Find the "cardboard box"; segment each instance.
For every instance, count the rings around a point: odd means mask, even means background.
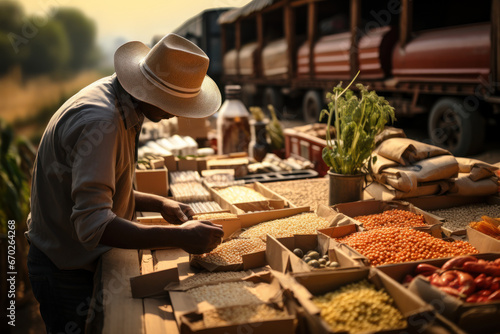
[[[270,273],[269,272],[262,274],[257,274],[246,278],[243,280],[254,282],[257,286],[256,291],[264,299],[264,303],[284,309],[290,316],[280,319],[274,319],[256,322],[251,322],[235,324],[220,327],[204,328],[195,327],[193,323],[203,319],[204,312],[215,310],[215,307],[206,302],[197,304],[191,296],[187,292],[181,291],[171,291],[169,292],[176,319],[181,333],[241,333],[243,328],[251,329],[255,327],[259,333],[273,334],[280,333],[294,333],[296,325],[296,317],[293,313],[293,308],[290,304],[289,297],[287,297],[277,279]],[[245,306],[238,303],[235,297],[235,305],[232,307]]]
[[[191,118],[177,117],[177,134],[183,136],[189,136],[195,139],[202,138],[207,138],[209,128],[208,123],[208,118]]]
[[[333,239],[343,237],[353,233],[362,232],[362,227],[359,225],[352,222],[351,224],[332,227],[325,229],[321,229],[317,232],[323,234],[330,238],[330,242],[332,246],[341,249],[345,253],[351,258],[356,261],[361,263],[366,266],[370,266],[370,260],[365,256],[346,244],[340,243]],[[351,218],[346,217],[350,220]]]
[[[266,257],[265,250],[257,252],[242,255],[242,263],[233,264],[225,265],[220,265],[204,261],[195,256],[190,255],[190,264],[192,267],[213,272],[234,271],[247,270],[264,266],[266,265]]]
[[[443,293],[438,289],[429,284],[427,280],[420,278],[414,283],[410,282],[409,289],[425,301],[431,304],[438,312],[456,323],[461,328],[467,331],[471,330],[474,332],[482,333],[488,331],[488,329],[497,329],[491,320],[500,317],[500,302],[476,304],[465,303],[456,298]],[[413,275],[416,267],[421,263],[435,266],[439,268],[451,258],[443,258],[441,259],[434,259],[378,266],[377,270],[381,271],[393,279],[402,283],[406,275]],[[491,261],[500,257],[500,254],[490,253],[472,255],[477,258]]]
[[[163,168],[151,170],[136,170],[135,174],[136,190],[147,193],[155,194],[160,196],[167,197],[169,189],[168,176],[168,169],[164,167]]]
[[[229,169],[234,171],[236,177],[242,177],[248,175],[248,168],[249,160],[245,156],[241,158],[214,159],[208,160],[206,165],[208,169]]]
[[[209,191],[211,192],[214,199],[223,209],[227,209],[231,212],[240,215],[249,212],[273,210],[296,207],[286,199],[258,182],[256,182],[245,186],[252,189],[266,197],[266,201],[259,201],[240,203],[231,203],[219,194],[217,188],[208,187]]]
[[[500,205],[500,197],[496,196],[490,196],[488,197],[473,197],[471,202],[467,202],[461,203],[454,205],[447,204],[443,209],[447,209],[458,208],[465,206],[476,204]],[[451,230],[442,225],[442,230],[445,235],[449,237],[458,236],[466,236],[466,228],[455,230]],[[440,221],[446,222],[446,219],[438,216],[439,215],[435,215]],[[481,199],[481,201],[478,200]]]
[[[435,266],[439,268],[445,263],[454,257],[447,257],[449,258],[431,259],[401,263],[382,265],[377,267],[377,269],[383,272],[390,277],[398,282],[402,282],[407,274],[413,275],[416,267],[420,264],[429,264]],[[500,256],[500,254],[488,253],[478,254],[471,255],[479,259],[484,259],[489,261],[494,260]]]
[[[480,253],[499,252],[500,254],[500,240],[494,238],[474,229],[467,226],[466,231],[469,243],[471,243]]]
[[[395,209],[407,211],[418,214],[423,215],[425,223],[429,227],[414,227],[413,229],[429,233],[435,237],[441,238],[441,231],[442,221],[435,216],[424,211],[410,203],[402,201],[392,200],[394,201],[368,200],[337,204],[331,207],[336,211],[353,218],[358,224],[362,225],[362,223],[354,219],[354,217],[381,213],[388,210]]]
[[[267,262],[272,269],[284,273],[293,273],[332,270],[336,270],[358,268],[364,265],[353,259],[343,252],[340,248],[331,246],[329,237],[320,233],[316,235],[296,235],[292,237],[282,238],[276,238],[268,236],[266,240],[266,258]],[[294,248],[300,248],[305,253],[310,250],[318,250],[320,256],[327,255],[329,256],[330,261],[335,261],[339,263],[339,267],[313,268],[307,264],[293,253]]]
[[[491,333],[498,332],[500,315],[500,301],[485,303],[466,303],[446,293],[431,285],[429,281],[421,276],[417,276],[410,284],[408,289],[433,306],[436,310],[447,318],[454,322],[462,329],[468,332],[483,333]],[[489,259],[499,258],[500,254],[490,254],[487,256],[482,256],[482,258]]]
[[[407,330],[417,330],[421,329],[434,320],[434,309],[383,273],[373,268],[362,268],[349,270],[315,272],[294,274],[294,280],[286,279],[285,287],[291,289],[300,306],[305,310],[304,316],[308,325],[308,333],[335,333],[321,317],[319,308],[312,301],[313,295],[322,295],[328,292],[333,291],[347,284],[367,279],[379,288],[384,288],[394,300],[396,306],[401,312],[406,319],[408,323],[412,328],[403,328],[386,331],[380,331],[376,333],[400,333]]]
[[[182,171],[198,171],[198,163],[196,159],[195,158],[187,157],[189,158],[182,159],[176,158],[177,166],[177,170]]]

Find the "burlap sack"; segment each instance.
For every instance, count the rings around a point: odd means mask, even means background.
[[[383,141],[375,150],[376,153],[388,159],[395,161],[404,166],[411,165],[418,161],[441,155],[452,155],[449,151],[435,146],[419,142],[418,141],[406,138],[393,138]]]
[[[473,159],[456,157],[459,165],[459,173],[468,173],[469,177],[472,181],[476,181],[495,176],[495,172],[499,169],[497,166],[483,162],[479,160]]]
[[[418,161],[409,166],[402,166],[385,168],[374,177],[379,182],[389,184],[397,190],[405,192],[408,192],[416,190],[420,183],[442,180],[457,177],[459,169],[456,159],[451,155],[442,155]]]
[[[387,184],[383,184],[376,182],[371,183],[367,186],[366,191],[374,198],[378,200],[385,200],[383,201],[391,200],[408,198],[425,196],[436,195],[441,195],[447,192],[450,187],[451,181],[447,180],[443,180],[439,181],[431,182],[420,184],[413,190],[409,192],[403,192],[398,190]]]
[[[386,140],[392,138],[406,138],[406,136],[403,130],[403,129],[387,126],[386,126],[382,132],[376,136],[375,137],[375,146],[377,147],[381,143]]]
[[[453,180],[453,183],[449,191],[449,193],[462,196],[484,196],[493,195],[498,193],[498,177],[492,177],[476,181],[474,181],[470,178],[468,173],[460,173],[458,177]]]

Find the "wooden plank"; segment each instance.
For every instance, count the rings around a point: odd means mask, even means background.
[[[144,301],[145,330],[146,334],[159,334],[163,333],[174,334],[179,334],[179,329],[174,314],[172,306],[167,298],[163,297],[164,298],[145,298]]]
[[[175,334],[180,333],[173,313],[173,309],[168,298],[166,297],[158,297],[156,298],[144,298],[144,308],[145,328],[146,334],[159,334],[164,333]],[[155,263],[154,255],[157,251],[152,252],[148,250],[144,250],[142,254],[141,264],[142,270],[142,274],[146,274],[154,272],[154,261]],[[159,258],[164,258],[167,256],[161,253]],[[178,249],[174,253],[181,255]],[[174,250],[169,250],[167,251],[158,251],[161,252],[171,252]],[[166,265],[163,261],[160,266]],[[182,255],[179,259],[183,259]],[[170,257],[175,258],[175,255]]]
[[[154,271],[154,261],[153,256],[151,250],[141,250],[140,252],[141,266],[141,273],[142,275],[150,273]]]
[[[139,258],[137,250],[112,249],[102,256],[102,288],[104,320],[102,333],[119,333],[126,334],[145,333],[144,322],[144,309],[142,300],[132,298],[131,288],[129,278],[140,274],[139,265]]]

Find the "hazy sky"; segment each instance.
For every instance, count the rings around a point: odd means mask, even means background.
[[[96,22],[98,29],[98,39],[102,42],[110,41],[116,37],[122,37],[128,40],[138,40],[148,44],[154,35],[163,34],[170,32],[186,20],[207,8],[224,7],[240,7],[251,0],[138,0],[134,1],[128,0],[19,0],[28,14],[37,14],[46,17],[50,15],[50,8],[64,6],[80,8],[85,14]]]

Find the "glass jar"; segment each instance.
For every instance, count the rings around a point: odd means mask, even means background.
[[[248,152],[251,135],[250,134],[250,126],[249,121],[250,115],[247,109],[240,99],[241,97],[241,86],[237,85],[229,85],[225,87],[225,92],[226,98],[218,113],[217,120],[217,154],[226,154],[238,152]]]

